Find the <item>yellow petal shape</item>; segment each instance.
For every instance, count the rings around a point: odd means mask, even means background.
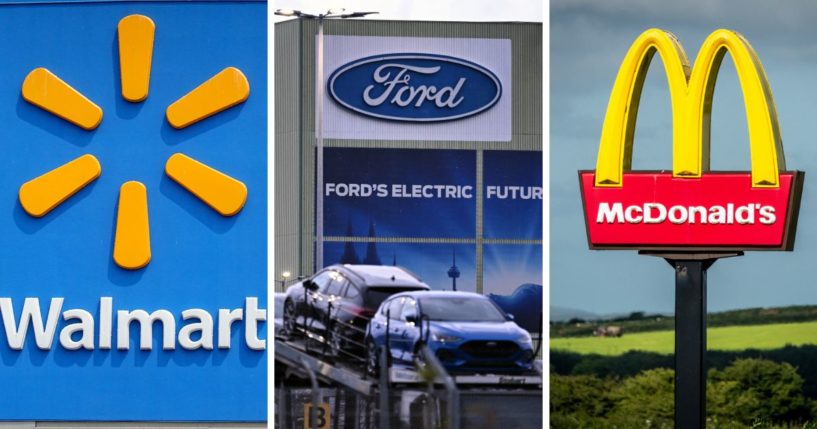
[[[101,175],[101,165],[93,155],[86,154],[23,184],[19,190],[19,200],[25,212],[34,217],[42,217]]]
[[[238,213],[244,206],[247,196],[247,188],[243,183],[181,153],[176,153],[169,158],[166,164],[165,171],[167,175],[223,216],[232,216]]]
[[[151,256],[147,198],[147,192],[145,187],[142,183],[135,181],[130,181],[123,184],[120,189],[113,258],[116,264],[121,268],[133,270],[143,268],[150,262]]]
[[[241,71],[233,67],[228,67],[223,70],[196,88],[170,105],[166,111],[167,120],[173,127],[178,129],[186,127],[231,107],[243,102],[248,98],[250,90],[249,83]]]
[[[100,123],[103,116],[102,109],[48,70],[44,68],[36,68],[27,75],[22,85],[22,96],[26,101],[47,111],[86,130],[94,130]]]
[[[130,15],[120,20],[118,27],[118,34],[120,65],[121,87],[123,99],[133,102],[140,102],[148,97],[155,27],[151,19],[143,15]]]

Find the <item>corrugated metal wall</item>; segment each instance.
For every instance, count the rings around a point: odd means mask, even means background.
[[[291,271],[296,277],[300,271],[300,248],[303,240],[301,230],[302,196],[300,176],[301,172],[302,121],[301,106],[302,79],[301,30],[302,23],[297,20],[276,24],[274,50],[276,57],[274,72],[275,116],[273,149],[275,158],[274,173],[275,177],[274,200],[275,207],[274,220],[275,231],[274,235],[275,257],[273,270],[276,280],[280,279],[280,273],[285,270]]]
[[[276,24],[275,64],[275,155],[275,275],[278,280],[282,271],[290,271],[294,276],[311,274],[313,265],[315,160],[314,106],[315,88],[315,42],[317,22],[293,20]],[[460,149],[477,151],[477,178],[476,182],[477,228],[476,236],[472,242],[476,245],[477,291],[482,291],[482,243],[541,243],[541,240],[482,240],[482,150],[542,150],[542,26],[538,23],[485,23],[357,20],[329,20],[324,23],[324,35],[415,37],[495,38],[510,39],[512,44],[512,141],[505,142],[358,140],[324,139],[326,147],[404,148],[415,149]],[[376,241],[427,242],[447,243],[456,241],[436,238],[407,240],[378,237]],[[365,241],[369,238],[326,237],[327,241]]]

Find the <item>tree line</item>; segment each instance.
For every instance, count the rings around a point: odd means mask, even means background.
[[[641,370],[633,375],[623,376],[610,373],[600,375],[590,372],[582,373],[581,366],[579,373],[567,375],[551,371],[550,382],[550,424],[553,429],[672,428],[674,415],[674,372],[670,365]],[[805,393],[805,381],[794,365],[758,358],[741,358],[730,362],[721,369],[713,368],[709,370],[707,381],[707,428],[715,429],[752,428],[783,428],[817,429],[817,402]]]
[[[625,333],[670,330],[674,330],[674,317],[670,315],[650,314],[641,311],[637,311],[625,316],[595,320],[589,320],[574,318],[564,322],[550,322],[550,334],[551,338],[560,337],[576,337],[592,335],[596,328],[612,324],[621,327]],[[792,323],[813,321],[817,320],[817,306],[812,305],[808,306],[795,306],[772,308],[753,308],[727,311],[707,314],[707,327],[758,325],[778,323]]]

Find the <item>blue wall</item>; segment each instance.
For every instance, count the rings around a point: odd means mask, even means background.
[[[177,330],[182,309],[203,308],[215,316],[218,308],[240,308],[246,296],[257,296],[266,309],[267,138],[266,4],[258,2],[202,3],[104,3],[0,6],[0,207],[0,296],[13,298],[18,318],[24,297],[39,297],[45,310],[51,297],[65,297],[65,308],[83,308],[97,315],[99,297],[113,296],[114,309],[167,309],[177,315]],[[155,330],[153,351],[138,351],[138,330],[131,329],[131,351],[65,351],[56,341],[50,352],[37,349],[30,331],[23,351],[11,351],[0,334],[0,420],[233,420],[258,421],[266,419],[266,352],[252,351],[244,345],[242,324],[235,324],[231,350],[161,351],[159,330]],[[144,269],[132,273],[118,268],[111,260],[119,186],[126,180],[139,180],[147,186],[153,261]],[[182,130],[175,130],[165,121],[165,108],[171,103],[228,65],[241,69],[252,85],[248,102]],[[180,151],[244,182],[250,191],[245,208],[235,217],[223,218],[163,174],[165,160]],[[96,156],[102,164],[102,177],[43,218],[30,218],[21,208],[16,195],[22,183],[87,152]],[[116,25],[122,17],[134,13],[148,15],[157,25],[149,96],[143,103],[131,104],[120,97]],[[104,109],[104,119],[96,131],[86,132],[21,100],[22,80],[31,69],[46,67]],[[259,336],[266,338],[264,324]]]

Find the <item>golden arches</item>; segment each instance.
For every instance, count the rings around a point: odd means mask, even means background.
[[[757,54],[748,42],[739,33],[727,30],[716,30],[704,42],[692,70],[683,48],[673,34],[659,29],[650,29],[641,34],[632,45],[620,67],[610,98],[602,132],[597,163],[595,185],[603,187],[622,187],[623,171],[631,168],[633,137],[641,92],[650,61],[656,52],[661,56],[668,80],[673,116],[673,176],[678,177],[696,178],[709,169],[709,136],[712,100],[716,78],[723,58],[727,51],[732,55],[743,93],[749,132],[752,164],[752,187],[779,187],[779,170],[786,170],[776,111],[769,84]]]

